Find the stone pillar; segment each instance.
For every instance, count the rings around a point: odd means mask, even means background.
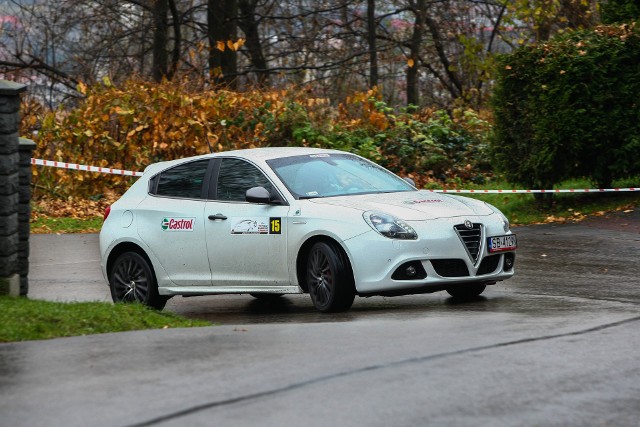
[[[32,169],[31,160],[33,151],[36,147],[36,143],[30,139],[24,138],[19,138],[19,184],[18,231],[19,238],[18,249],[18,273],[20,276],[20,296],[26,296],[28,292],[29,257],[30,251],[29,241],[30,233],[31,205],[31,187]]]
[[[26,90],[26,86],[12,82],[0,80],[0,295],[20,295],[19,252],[19,178],[19,140],[18,135],[20,100],[20,93]]]

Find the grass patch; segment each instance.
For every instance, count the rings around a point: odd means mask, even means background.
[[[31,199],[31,233],[78,233],[97,232],[101,230],[105,209],[109,206],[119,197],[114,193],[107,196],[101,196],[96,199],[90,198],[69,198],[65,199],[47,198]]]
[[[84,233],[99,232],[102,226],[103,218],[98,216],[89,218],[51,217],[40,215],[38,217],[33,219],[31,223],[31,232],[36,234],[51,233]]]
[[[472,194],[467,196],[487,202],[495,206],[505,214],[512,224],[522,225],[549,222],[564,222],[570,220],[578,221],[593,215],[600,216],[609,211],[631,209],[640,205],[640,195],[631,193],[620,193],[618,194],[555,194],[551,207],[545,206],[539,206],[532,195],[524,194],[494,194],[480,195]]]
[[[99,302],[83,302],[63,303],[2,296],[0,300],[0,342],[9,342],[48,339],[53,338],[148,329],[155,329],[210,326],[209,322],[197,320],[189,320],[168,312],[161,312],[149,309],[139,304],[114,304]]]
[[[602,215],[606,212],[616,210],[631,209],[640,206],[640,192],[623,192],[619,193],[554,193],[551,205],[539,203],[532,194],[460,194],[464,196],[484,201],[493,205],[502,211],[512,223],[522,225],[549,222],[579,221],[590,215]],[[594,188],[587,180],[572,180],[560,184],[555,188],[570,189],[577,189]],[[489,184],[479,185],[464,185],[464,189],[508,189],[514,187],[504,182],[493,181]],[[638,187],[637,183],[622,181],[614,183],[616,188]]]

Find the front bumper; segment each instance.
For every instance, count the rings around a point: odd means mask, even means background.
[[[394,240],[386,238],[373,231],[355,237],[344,242],[347,251],[351,261],[358,294],[363,295],[390,294],[394,295],[424,292],[432,292],[467,283],[493,283],[513,277],[515,254],[513,250],[494,254],[488,252],[486,243],[487,237],[508,234],[494,215],[470,218],[472,222],[482,224],[482,233],[477,260],[473,260],[453,227],[464,221],[459,218],[441,219],[409,223],[419,235],[418,240]],[[397,274],[412,265],[418,272],[416,279],[412,279],[409,275]]]

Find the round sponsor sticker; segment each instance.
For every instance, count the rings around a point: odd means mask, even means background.
[[[164,218],[161,225],[163,230],[167,230],[169,226],[169,222],[168,218]]]

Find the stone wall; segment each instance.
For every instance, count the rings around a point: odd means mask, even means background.
[[[26,90],[26,86],[6,81],[0,79],[0,295],[26,295],[27,287],[22,294],[21,285],[21,275],[20,248],[25,246],[20,244],[20,230],[24,231],[24,225],[21,229],[20,213],[24,214],[24,209],[20,210],[20,147],[18,134],[20,101],[20,93]],[[28,258],[28,233],[26,237],[27,256]],[[28,268],[27,262],[25,276],[25,287]],[[27,199],[27,210],[29,203]]]
[[[18,273],[20,276],[20,295],[25,296],[28,292],[29,255],[30,251],[29,243],[30,231],[31,207],[31,183],[32,171],[31,158],[36,145],[32,140],[24,138],[19,138],[19,180],[18,231],[19,238],[18,245]]]

